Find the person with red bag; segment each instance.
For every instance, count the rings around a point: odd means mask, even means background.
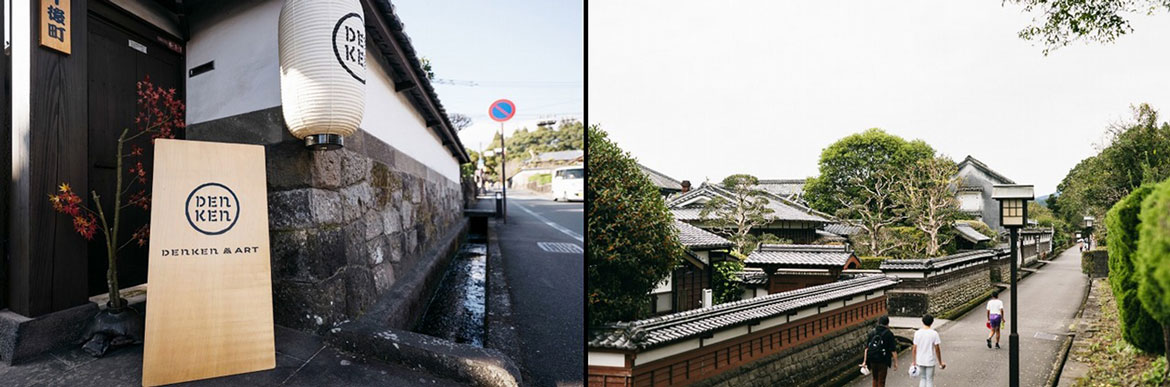
[[[989,336],[986,341],[988,348],[992,348],[992,338],[994,337],[996,350],[1000,348],[1000,332],[1002,324],[1005,320],[1004,317],[1004,306],[1003,301],[998,298],[999,292],[995,290],[987,305],[987,315],[988,319],[987,326],[990,330]]]

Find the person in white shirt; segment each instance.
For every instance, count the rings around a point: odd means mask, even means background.
[[[936,366],[942,369],[946,369],[946,363],[942,360],[941,349],[941,339],[938,333],[930,327],[934,320],[933,316],[927,314],[922,319],[924,327],[915,332],[913,344],[911,351],[914,355],[911,366],[912,368],[917,367],[919,371],[920,380],[919,387],[933,387],[933,377]]]
[[[994,291],[987,305],[987,311],[988,323],[990,327],[990,331],[987,343],[988,348],[992,348],[992,337],[994,337],[996,350],[1000,348],[1000,333],[1002,324],[1004,321],[1004,305],[1002,300],[998,299],[998,291]]]

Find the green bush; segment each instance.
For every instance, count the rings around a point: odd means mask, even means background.
[[[1150,194],[1143,201],[1140,216],[1139,234],[1135,264],[1138,283],[1138,295],[1143,306],[1157,322],[1164,326],[1170,325],[1170,179],[1158,184]]]
[[[1164,349],[1163,334],[1160,325],[1146,312],[1137,296],[1138,283],[1134,277],[1134,254],[1138,241],[1139,214],[1142,202],[1153,190],[1152,185],[1143,185],[1115,204],[1106,215],[1105,224],[1108,229],[1107,236],[1109,279],[1113,293],[1118,305],[1122,337],[1140,350],[1150,353],[1162,353]]]
[[[743,290],[739,285],[739,280],[736,274],[744,269],[743,263],[737,259],[731,259],[729,260],[715,263],[712,278],[712,286],[714,290],[713,300],[715,304],[720,304],[739,300],[742,298]]]
[[[882,257],[864,256],[859,258],[861,262],[861,269],[870,270],[876,270],[880,268],[881,263],[891,258],[889,257]]]
[[[531,184],[532,183],[539,185],[546,185],[551,183],[552,178],[552,174],[537,174],[529,177],[528,180]]]
[[[649,292],[676,267],[684,252],[673,225],[673,219],[656,187],[650,183],[631,156],[609,140],[605,132],[595,125],[588,128],[587,172],[589,177],[586,192],[588,203],[586,217],[590,247],[587,251],[587,312],[589,325],[598,325],[606,322],[634,320],[643,316],[650,301]]]

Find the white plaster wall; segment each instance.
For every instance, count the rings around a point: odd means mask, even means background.
[[[964,211],[982,211],[982,199],[981,192],[959,192],[958,199],[960,203],[960,209]]]
[[[367,60],[368,70],[366,104],[365,114],[360,128],[429,167],[454,182],[459,182],[459,163],[442,144],[441,139],[425,126],[424,119],[413,108],[403,95],[394,91],[393,82],[382,68],[378,60]],[[367,55],[382,55],[372,48]]]
[[[215,69],[187,79],[187,125],[195,124],[281,105],[277,29],[282,0],[254,0],[236,3],[214,15],[193,18],[191,22],[191,36],[187,46],[187,69],[215,60]],[[394,91],[393,82],[376,59],[369,58],[365,114],[360,128],[454,182],[459,182],[459,162],[442,144],[441,139],[425,126],[424,120],[403,95]],[[371,43],[368,56],[381,55]]]
[[[590,351],[588,354],[588,365],[593,366],[625,367],[625,355],[621,353],[599,352]]]
[[[277,27],[282,0],[266,0],[233,5],[230,10],[191,20],[191,35],[187,45],[187,69],[215,60],[215,69],[187,79],[187,124],[190,125],[281,105],[280,96],[279,65],[277,38]]]

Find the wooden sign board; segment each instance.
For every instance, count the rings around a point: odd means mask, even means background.
[[[71,54],[71,35],[72,29],[71,25],[70,0],[41,0],[40,13],[40,42],[42,46],[45,46],[66,54]]]
[[[149,250],[147,308],[143,363],[143,386],[151,386],[275,368],[275,355],[266,187],[265,155],[263,146],[160,139],[155,141],[155,153]]]

